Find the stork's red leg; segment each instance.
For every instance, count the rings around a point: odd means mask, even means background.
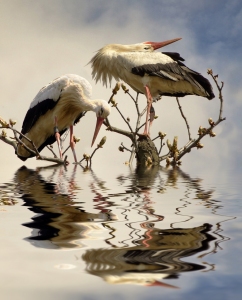
[[[75,151],[74,147],[75,149],[75,144],[73,134],[73,125],[71,125],[70,128],[70,146],[72,150],[75,162],[76,163],[77,163],[77,159]]]
[[[60,141],[60,136],[57,124],[57,118],[55,115],[55,125],[54,129],[55,133],[55,136],[58,146],[60,157],[62,160],[62,153]]]
[[[153,100],[149,89],[148,86],[145,86],[147,101],[147,107],[146,120],[144,132],[143,134],[147,136],[149,136],[148,125],[149,116]]]

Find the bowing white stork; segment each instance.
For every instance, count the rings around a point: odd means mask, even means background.
[[[132,88],[137,92],[145,94],[147,98],[147,109],[146,122],[144,134],[148,136],[148,117],[152,104],[153,98],[164,95],[167,96],[181,97],[187,95],[196,95],[204,97],[210,100],[214,97],[213,91],[211,85],[207,79],[197,72],[190,69],[181,62],[185,60],[178,53],[172,52],[153,52],[155,50],[177,41],[182,38],[178,38],[161,42],[146,42],[128,45],[114,44],[107,45],[100,49],[90,62],[92,67],[92,75],[96,82],[101,81],[107,86],[108,81],[111,83],[112,78],[126,82]]]
[[[60,137],[66,130],[70,128],[70,144],[74,157],[76,163],[77,159],[75,151],[75,144],[73,136],[73,125],[77,123],[85,111],[92,111],[96,113],[97,119],[95,131],[93,136],[92,145],[94,143],[98,133],[104,120],[110,113],[111,109],[109,104],[104,100],[97,99],[95,100],[91,100],[92,87],[88,81],[82,77],[72,74],[67,74],[56,79],[41,89],[31,103],[24,119],[21,132],[33,142],[39,152],[46,146],[52,144],[57,141],[61,159],[62,157],[62,153],[60,141]],[[19,144],[16,153],[19,158],[24,161],[29,158],[34,156]],[[32,144],[22,137],[19,138],[30,148],[33,149]]]

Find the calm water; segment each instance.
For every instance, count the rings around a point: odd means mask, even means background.
[[[242,292],[241,232],[242,226],[241,184],[238,176],[230,177],[230,181],[215,179],[206,183],[206,178],[195,177],[180,169],[155,168],[148,170],[131,170],[125,165],[118,171],[113,170],[113,174],[100,175],[80,167],[67,167],[30,169],[23,167],[16,170],[11,181],[0,183],[0,201],[1,266],[0,270],[1,282],[1,299],[155,299],[239,299]]]

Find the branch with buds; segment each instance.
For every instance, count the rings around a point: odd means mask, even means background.
[[[223,121],[227,119],[226,118],[222,116],[223,112],[223,99],[222,90],[224,86],[224,81],[223,83],[222,81],[220,86],[217,80],[219,75],[213,75],[213,71],[209,68],[207,73],[211,76],[214,81],[219,92],[219,98],[220,102],[219,115],[217,120],[215,121],[214,122],[212,118],[209,118],[208,121],[209,127],[205,128],[201,126],[199,127],[198,132],[198,138],[196,139],[190,139],[188,143],[183,147],[178,150],[178,154],[176,158],[175,159],[169,152],[169,156],[173,158],[173,164],[174,164],[178,161],[186,154],[190,152],[192,148],[202,149],[205,146],[200,142],[205,136],[209,135],[210,137],[214,137],[217,135],[213,131],[214,128]]]
[[[149,155],[150,164],[160,162],[165,160],[167,164],[177,165],[181,164],[181,158],[186,154],[190,152],[192,148],[202,149],[204,146],[200,141],[206,136],[215,137],[214,128],[223,121],[226,119],[223,116],[223,98],[222,91],[224,86],[224,82],[218,83],[218,75],[214,75],[212,70],[209,68],[208,73],[212,78],[215,83],[219,93],[220,106],[218,119],[214,122],[212,118],[208,119],[208,127],[199,126],[198,131],[198,137],[192,139],[190,131],[190,127],[181,106],[178,98],[176,98],[181,115],[185,122],[188,134],[188,142],[181,148],[178,147],[178,136],[174,137],[172,142],[164,140],[167,134],[161,131],[158,134],[154,139],[150,140],[150,138],[138,133],[145,124],[146,123],[141,124],[141,120],[147,110],[146,106],[142,111],[140,108],[140,103],[138,102],[139,92],[135,98],[130,94],[129,90],[125,85],[118,82],[112,91],[112,94],[108,102],[116,109],[126,127],[126,129],[119,128],[111,125],[110,120],[107,118],[104,123],[108,130],[122,135],[128,137],[131,141],[131,150],[122,143],[119,149],[121,152],[128,151],[130,154],[129,164],[131,164],[135,155],[136,155],[138,161],[139,153],[153,153]],[[17,123],[10,119],[8,123],[0,117],[0,130],[3,129],[0,133],[0,140],[12,146],[16,151],[18,144],[19,144],[36,157],[36,159],[49,161],[59,164],[68,164],[66,156],[63,160],[58,158],[51,145],[47,147],[55,157],[47,157],[40,154],[33,142],[20,132],[13,127]],[[132,101],[136,111],[137,117],[135,121],[135,126],[132,127],[130,117],[125,115],[120,109],[114,97],[121,89]],[[80,164],[85,160],[87,167],[91,166],[93,157],[97,150],[103,147],[107,137],[104,137],[94,150],[91,155],[84,154],[82,160],[78,163]],[[11,130],[15,137],[7,137],[7,130]],[[159,151],[155,148],[154,141],[159,140]],[[166,145],[169,151],[165,154],[161,155],[161,153]],[[157,118],[154,114],[154,108],[149,114],[152,115],[152,120]],[[26,145],[24,141],[30,142],[31,148]],[[140,148],[145,147],[146,143],[148,147],[144,151]],[[80,139],[75,138],[74,140],[76,144]],[[69,148],[69,145],[63,153],[64,155]]]
[[[124,149],[131,153],[130,155],[129,164],[131,164],[133,160],[134,156],[138,151],[138,139],[144,135],[139,134],[140,129],[145,126],[145,123],[141,124],[141,119],[145,113],[147,109],[147,107],[145,107],[141,112],[138,101],[139,94],[138,92],[136,98],[133,97],[130,93],[128,88],[122,83],[118,82],[112,91],[112,94],[108,102],[117,110],[119,114],[122,119],[126,124],[129,130],[125,130],[117,127],[112,126],[108,118],[105,120],[104,124],[107,128],[107,130],[123,135],[131,139],[132,145],[132,149],[130,150],[122,144],[119,148],[119,149],[122,153]],[[134,130],[130,124],[130,118],[129,116],[125,117],[121,110],[119,109],[118,104],[114,98],[114,95],[116,95],[120,89],[120,87],[121,87],[124,93],[128,95],[133,102],[135,106],[137,117],[135,124],[135,128]]]
[[[4,119],[0,117],[0,129],[2,129],[2,132],[0,134],[0,138],[4,143],[8,144],[14,148],[15,152],[17,151],[18,144],[25,148],[28,152],[35,156],[37,160],[41,160],[46,161],[53,162],[57,164],[64,165],[68,165],[69,163],[67,160],[67,156],[64,157],[64,155],[70,147],[69,145],[62,153],[64,159],[59,159],[53,149],[52,145],[47,146],[47,147],[53,155],[55,157],[44,156],[40,154],[37,148],[33,142],[26,136],[17,130],[13,127],[16,123],[17,122],[10,119],[9,122],[5,121]],[[91,167],[91,165],[93,156],[98,149],[102,148],[106,141],[106,137],[103,137],[99,144],[97,145],[96,149],[94,149],[93,153],[89,156],[85,154],[84,153],[83,158],[79,163],[80,164],[84,159],[87,163],[87,168],[89,163]],[[8,137],[7,133],[7,130],[13,131],[14,137]],[[25,140],[29,142],[31,144],[31,148],[27,146],[24,142]],[[80,141],[80,138],[76,138],[74,135],[74,142],[76,143]]]
[[[58,158],[54,151],[53,152],[52,146],[47,146],[47,148],[51,151],[54,156],[54,157],[45,156],[41,155],[40,154],[38,150],[34,144],[30,139],[20,132],[13,127],[16,123],[15,121],[9,120],[9,122],[6,121],[0,117],[0,129],[2,129],[2,133],[0,135],[0,140],[1,140],[7,144],[11,145],[14,149],[16,152],[17,148],[18,144],[19,144],[27,150],[27,151],[35,156],[37,160],[40,160],[52,162],[62,165],[60,164],[66,165],[70,163],[67,160],[67,156],[63,159]],[[8,137],[7,134],[6,130],[10,130],[14,133],[14,137]],[[31,143],[32,147],[33,148],[29,148],[24,142],[24,140],[26,140]],[[63,154],[67,151],[69,147],[63,152]],[[78,139],[76,139],[77,143]]]
[[[139,146],[139,140],[142,135],[139,134],[139,130],[146,124],[144,122],[141,126],[141,119],[145,112],[147,108],[145,108],[141,111],[139,107],[138,98],[139,94],[137,92],[137,97],[135,98],[129,93],[129,89],[125,85],[118,82],[112,91],[112,94],[109,100],[109,102],[118,112],[122,119],[125,123],[129,129],[126,130],[112,126],[108,118],[104,123],[107,127],[107,130],[123,135],[131,139],[132,143],[131,150],[123,145],[123,142],[119,148],[122,153],[125,150],[131,153],[129,163],[132,163],[133,158],[136,153],[136,157]],[[226,119],[222,116],[223,112],[223,99],[222,90],[224,86],[224,83],[219,84],[217,80],[219,75],[213,75],[213,71],[209,68],[208,73],[214,81],[219,92],[219,98],[220,102],[219,115],[218,119],[214,122],[211,117],[208,120],[209,126],[205,128],[205,127],[200,126],[198,130],[198,138],[191,138],[190,126],[181,106],[178,98],[176,98],[177,103],[182,117],[184,119],[188,134],[188,142],[182,147],[178,149],[178,138],[177,136],[174,138],[172,143],[168,140],[165,142],[163,141],[167,134],[160,131],[158,134],[158,136],[153,139],[152,138],[152,142],[159,139],[160,143],[158,152],[160,162],[165,160],[167,164],[177,165],[181,164],[181,158],[186,154],[190,152],[192,148],[202,149],[205,146],[200,142],[207,134],[211,137],[215,137],[216,135],[213,130],[219,123]],[[119,91],[121,87],[125,94],[127,94],[134,103],[137,115],[136,123],[134,129],[130,124],[130,118],[124,115],[122,111],[119,109],[118,104],[114,98],[114,97]],[[169,152],[164,155],[160,156],[163,148],[166,144]],[[143,135],[142,140],[145,139]]]
[[[92,163],[92,159],[94,155],[98,149],[103,148],[103,146],[106,142],[106,136],[104,136],[101,140],[97,145],[97,146],[93,151],[91,155],[89,155],[85,153],[84,152],[82,160],[79,161],[79,165],[80,164],[84,161],[86,161],[86,167],[84,168],[89,168],[89,167],[91,168]]]

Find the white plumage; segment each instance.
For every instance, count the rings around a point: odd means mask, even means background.
[[[153,42],[146,42],[132,45],[110,44],[103,47],[97,53],[90,61],[92,68],[92,75],[96,82],[100,80],[106,87],[109,81],[111,85],[112,78],[118,81],[120,80],[125,82],[132,87],[135,91],[146,95],[148,104],[147,111],[146,124],[144,134],[148,135],[148,114],[152,105],[152,99],[162,95],[179,97],[187,95],[196,95],[212,99],[214,96],[211,85],[208,80],[198,73],[190,69],[183,64],[184,59],[177,53],[171,52],[165,52],[161,53],[153,51],[169,44],[180,40],[180,38],[157,43]]]
[[[83,92],[84,96],[88,99],[91,99],[92,95],[92,87],[90,83],[84,78],[78,75],[72,74],[67,74],[57,78],[45,86],[41,89],[33,100],[30,105],[30,109],[31,108],[38,104],[38,103],[47,99],[51,99],[56,102],[59,98],[62,90],[68,86],[72,84],[74,84],[81,85]]]
[[[74,148],[75,144],[73,138],[73,125],[81,119],[83,111],[92,111],[96,113],[97,121],[92,143],[93,144],[104,119],[108,116],[111,110],[110,105],[104,100],[99,99],[91,100],[92,88],[89,82],[82,77],[72,74],[67,74],[56,79],[41,89],[34,99],[31,103],[24,119],[21,132],[29,138],[35,145],[39,152],[47,145],[54,143],[57,140],[60,153],[60,157],[62,157],[62,153],[60,145],[60,136],[70,127],[70,144],[76,163],[77,160]],[[26,150],[23,146],[18,145],[17,154],[20,159],[25,160],[33,155]],[[20,137],[27,146],[33,149],[31,143]]]

